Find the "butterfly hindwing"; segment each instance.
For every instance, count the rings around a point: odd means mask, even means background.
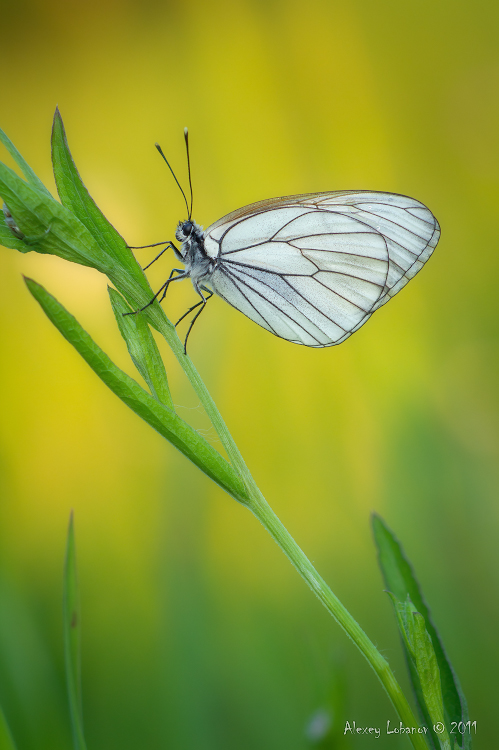
[[[429,210],[416,200],[400,195],[363,191],[342,191],[333,193],[308,194],[271,199],[244,207],[222,218],[206,230],[204,237],[206,253],[216,260],[216,268],[210,276],[209,285],[218,295],[266,329],[287,340],[313,347],[324,347],[341,343],[364,323],[371,314],[395,294],[415,275],[430,256],[441,234],[438,223]]]

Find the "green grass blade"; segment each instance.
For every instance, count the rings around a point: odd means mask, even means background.
[[[27,249],[42,253],[51,253],[67,260],[94,267],[105,273],[111,269],[111,259],[104,254],[97,243],[87,230],[75,216],[50,196],[25,182],[12,170],[4,164],[0,162],[0,195],[8,206],[16,223],[26,236],[41,236],[49,226],[51,231],[36,245],[25,246]],[[19,247],[7,238],[7,247]],[[9,229],[10,237],[14,237]]]
[[[16,746],[12,736],[8,725],[2,709],[0,707],[0,750],[16,750]]]
[[[426,624],[423,615],[419,613],[409,597],[403,602],[399,601],[392,592],[388,592],[394,607],[407,655],[411,660],[419,686],[418,699],[422,698],[431,722],[427,726],[434,726],[439,724],[442,729],[438,734],[438,739],[441,750],[452,750],[450,738],[446,727],[439,667],[431,638],[426,628]]]
[[[130,355],[137,369],[148,385],[154,397],[173,411],[174,407],[169,388],[165,367],[160,355],[159,350],[145,318],[141,315],[125,315],[133,310],[117,291],[109,287],[108,290],[114,314],[121,334],[126,343]]]
[[[82,704],[81,691],[81,625],[74,531],[73,513],[71,513],[68,531],[64,575],[63,606],[63,622],[66,677],[70,710],[74,750],[87,750],[83,732]]]
[[[145,391],[139,384],[116,366],[68,311],[40,285],[30,279],[25,279],[28,289],[38,302],[50,320],[73,346],[102,380],[126,405],[170,442],[182,453],[233,497],[243,503],[247,503],[247,492],[241,480],[229,463],[195,430],[187,423]]]
[[[62,119],[57,107],[54,117],[52,132],[52,158],[54,174],[57,188],[62,204],[73,212],[103,249],[134,277],[143,281],[143,273],[123,238],[104,216],[91,197],[80,176],[70,152]]]
[[[4,131],[0,129],[0,140],[21,170],[27,182],[39,190],[43,192],[48,196],[52,198],[51,194],[42,182],[37,176],[21,155],[17,149],[4,132]]]
[[[445,652],[439,635],[432,621],[429,609],[425,601],[412,568],[405,555],[399,542],[378,515],[373,514],[372,523],[374,536],[378,551],[379,563],[387,589],[401,602],[405,602],[408,596],[416,609],[424,618],[427,630],[431,638],[439,668],[447,729],[451,729],[451,722],[469,722],[467,703],[457,677]],[[427,710],[414,666],[404,642],[404,649],[406,656],[411,680],[421,714],[427,726],[431,727],[431,719]],[[467,750],[471,749],[471,738],[469,734],[459,735],[458,747]],[[435,747],[439,747],[437,735],[432,732],[432,740]]]

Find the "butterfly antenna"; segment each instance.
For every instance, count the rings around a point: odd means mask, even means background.
[[[172,174],[183,196],[188,212],[189,212],[189,208],[187,200],[184,192],[171,166],[165,156],[159,144],[155,142],[155,146],[166,163]],[[190,219],[190,212],[189,214],[189,221]]]
[[[186,126],[184,129],[184,136],[186,147],[187,161],[188,169],[188,173],[190,192],[190,202],[189,219],[190,221],[192,216],[193,202],[193,194],[191,176],[190,159],[188,137],[188,129]]]

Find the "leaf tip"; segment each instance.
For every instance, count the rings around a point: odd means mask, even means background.
[[[55,109],[52,126],[52,151],[54,148],[54,143],[57,134],[57,130],[60,130],[62,134],[64,140],[66,139],[65,130],[61,114],[58,105],[57,105]]]
[[[384,523],[382,518],[376,511],[372,511],[370,517],[371,526],[374,536],[376,536],[377,530],[384,527]]]
[[[68,551],[72,542],[74,545],[74,509],[70,509],[69,519],[67,533],[67,539]]]
[[[26,285],[30,291],[34,288],[39,286],[39,285],[35,280],[30,277],[23,275],[23,279]]]

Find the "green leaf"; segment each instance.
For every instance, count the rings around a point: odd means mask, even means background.
[[[92,236],[75,216],[46,193],[28,184],[6,165],[0,162],[0,195],[7,205],[17,225],[26,236],[42,236],[49,226],[50,232],[36,245],[26,245],[27,249],[46,254],[54,254],[67,260],[94,267],[105,273],[111,269],[111,259],[104,254]],[[11,239],[6,237],[6,245],[18,249],[17,240],[15,245]],[[12,240],[14,235],[8,230]]]
[[[8,725],[2,709],[0,707],[0,750],[16,750],[16,746],[13,739]]]
[[[66,676],[73,738],[73,743],[75,750],[86,750],[83,727],[81,688],[81,625],[74,531],[73,514],[71,512],[67,538],[66,555],[64,572],[63,615],[64,644]]]
[[[378,515],[373,514],[372,523],[374,536],[378,551],[379,563],[387,589],[401,602],[405,602],[408,596],[416,609],[423,617],[434,648],[440,674],[446,725],[449,730],[452,722],[469,722],[468,707],[457,677],[446,654],[438,633],[432,621],[430,612],[411,566],[406,558],[399,542]],[[404,647],[412,684],[422,719],[430,728],[432,723],[424,699],[415,668],[405,642]],[[467,750],[471,749],[471,738],[469,734],[460,735],[461,744],[457,747]],[[438,736],[432,731],[430,732],[434,747],[438,747]]]
[[[104,216],[91,197],[80,176],[70,152],[63,123],[58,109],[55,111],[52,134],[52,157],[55,180],[62,203],[78,218],[101,248],[113,262],[108,270],[102,269],[112,283],[135,309],[142,307],[152,299],[153,293],[145,274],[122,237]],[[171,346],[171,336],[175,336],[175,330],[156,300],[146,313],[150,323],[164,334],[167,329]]]
[[[412,614],[417,611],[408,596],[405,602],[400,602],[391,591],[387,591],[388,594],[393,604],[397,618],[400,632],[404,640],[408,655],[409,655],[414,663],[415,657],[413,635],[412,618]]]
[[[111,303],[120,332],[126,343],[131,358],[137,369],[148,385],[154,397],[173,411],[174,407],[169,388],[166,371],[156,343],[145,318],[141,315],[124,315],[133,311],[120,294],[112,288],[108,287]]]
[[[98,346],[70,313],[40,285],[30,279],[25,280],[30,292],[39,303],[48,317],[61,333],[75,348],[106,385],[128,406],[233,497],[237,500],[245,504],[248,498],[247,492],[242,481],[229,463],[195,430],[171,410],[159,402],[149,394],[133,379],[117,367]]]
[[[70,152],[62,119],[57,107],[54,117],[52,132],[52,158],[54,174],[57,188],[62,204],[73,212],[103,249],[129,273],[144,288],[150,289],[143,272],[125,241],[102,213],[89,194],[79,174]]]
[[[6,148],[23,173],[27,182],[51,198],[52,198],[51,194],[42,182],[37,176],[21,155],[17,149],[4,132],[4,131],[0,129],[0,140]]]
[[[417,612],[412,612],[414,654],[415,664],[425,702],[433,724],[441,724],[445,725],[445,721],[439,668],[431,638],[426,628],[424,616]],[[451,750],[450,738],[446,728],[439,736],[439,740],[442,750]]]
[[[388,592],[394,606],[403,640],[406,647],[406,652],[410,658],[416,673],[422,698],[430,719],[430,728],[438,724],[444,729],[438,735],[438,739],[441,750],[452,750],[449,735],[445,726],[445,720],[439,668],[431,638],[426,628],[424,617],[415,608],[408,596],[405,602],[400,602],[392,593]]]

